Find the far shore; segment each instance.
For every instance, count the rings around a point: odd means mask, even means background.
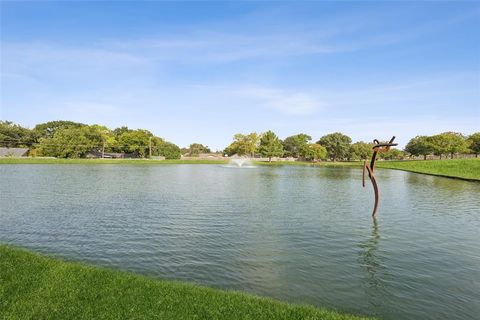
[[[471,158],[468,159],[428,160],[405,160],[401,161],[379,160],[376,165],[379,168],[400,170],[423,174],[460,179],[470,181],[480,181],[480,158]],[[231,159],[190,159],[166,160],[144,159],[68,159],[52,158],[30,157],[14,158],[6,157],[0,159],[0,164],[134,164],[157,165],[180,164],[227,164]],[[256,165],[267,166],[281,166],[285,165],[304,166],[327,167],[354,167],[361,168],[363,161],[340,162],[325,161],[315,162],[293,161],[274,161],[270,162],[262,161],[256,161],[252,158],[252,162]]]

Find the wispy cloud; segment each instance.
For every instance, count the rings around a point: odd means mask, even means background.
[[[257,100],[257,104],[259,104],[285,114],[298,116],[311,114],[320,110],[322,106],[322,103],[319,98],[310,93],[304,92],[293,92],[286,90],[264,87],[260,87],[247,87],[243,89],[232,89],[232,91],[247,98]]]

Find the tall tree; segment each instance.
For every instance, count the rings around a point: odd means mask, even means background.
[[[314,161],[326,158],[328,154],[327,150],[324,146],[317,144],[311,143],[309,143],[302,146],[302,150],[301,151],[302,157],[306,160]]]
[[[348,155],[350,149],[350,145],[352,141],[350,137],[339,132],[329,134],[322,137],[320,139],[317,143],[325,147],[327,150],[329,158],[335,161],[338,159],[345,159]]]
[[[211,151],[208,147],[203,145],[199,143],[191,143],[187,151],[189,156],[197,156],[202,153],[210,153]]]
[[[273,157],[278,157],[282,156],[284,151],[282,143],[280,139],[276,136],[274,132],[268,131],[261,135],[260,142],[259,151],[263,156],[268,157],[270,163],[272,158]]]
[[[476,132],[468,137],[467,142],[468,142],[468,146],[471,152],[472,152],[477,158],[479,153],[480,155],[480,132]]]
[[[257,150],[260,138],[256,131],[247,135],[241,134],[239,133],[234,135],[234,141],[225,149],[225,153],[230,156],[235,154],[242,155],[249,155],[253,157]]]
[[[461,133],[453,132],[446,132],[433,136],[430,139],[433,146],[434,154],[441,156],[445,154],[450,154],[452,159],[453,159],[454,154],[458,153],[467,152],[468,150],[468,145],[465,137]]]
[[[33,134],[31,130],[9,121],[0,121],[0,146],[7,147],[25,147],[33,145]]]
[[[118,139],[123,133],[125,133],[133,131],[134,130],[130,129],[126,126],[122,126],[122,127],[115,128],[113,131],[114,136]]]
[[[34,127],[33,131],[36,139],[38,140],[42,138],[49,138],[53,136],[57,130],[61,129],[72,128],[78,128],[86,126],[85,124],[75,122],[71,121],[57,120],[59,121],[51,121],[44,123],[38,124]]]
[[[434,150],[434,149],[431,138],[427,136],[416,136],[409,141],[405,147],[405,151],[415,156],[423,155],[424,159],[425,161],[427,156],[427,155],[431,154]]]
[[[287,137],[283,142],[285,156],[293,157],[297,158],[303,156],[301,153],[302,148],[310,142],[312,138],[309,135],[301,133],[299,134]]]
[[[388,151],[379,153],[379,157],[382,159],[387,160],[403,160],[405,156],[405,155],[404,151],[394,148],[393,148]]]
[[[52,137],[41,138],[38,145],[38,149],[41,155],[65,158],[78,158],[85,157],[87,153],[93,149],[97,149],[101,146],[103,141],[100,133],[94,128],[87,126],[80,127],[69,127],[56,129]]]
[[[119,147],[122,152],[133,153],[137,154],[143,158],[147,156],[149,149],[150,142],[150,138],[153,138],[153,134],[147,130],[137,129],[138,130],[133,130],[122,133],[118,138]]]
[[[370,159],[373,153],[373,143],[368,143],[361,141],[353,143],[350,147],[349,154],[349,159],[358,160],[365,160]]]
[[[162,141],[156,145],[157,154],[161,156],[163,156],[167,159],[180,159],[181,157],[181,149],[176,145],[170,142],[159,139]]]

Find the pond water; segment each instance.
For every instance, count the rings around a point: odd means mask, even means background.
[[[293,302],[301,302],[358,314],[373,315],[386,319],[478,319],[480,312],[480,184],[390,170],[378,170],[376,174],[382,196],[377,219],[372,221],[373,194],[370,185],[362,189],[360,169],[297,167],[259,167],[251,170],[208,165],[0,165],[0,242],[23,246],[41,252],[98,265],[123,269],[162,278],[185,280],[219,288],[236,289]]]

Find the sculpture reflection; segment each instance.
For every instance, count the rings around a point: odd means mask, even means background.
[[[385,286],[385,278],[387,275],[385,266],[381,263],[381,259],[378,250],[380,239],[380,232],[379,224],[374,216],[372,224],[372,228],[370,236],[364,242],[360,243],[360,248],[361,248],[359,260],[361,266],[365,268],[366,272],[365,285],[366,294],[369,298],[369,304],[373,306],[376,310],[385,304],[387,292]]]

